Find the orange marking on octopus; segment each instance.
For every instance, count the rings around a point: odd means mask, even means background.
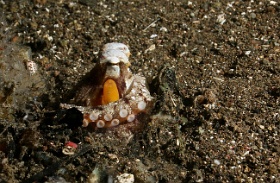
[[[114,102],[118,100],[119,100],[119,92],[115,81],[111,79],[107,79],[103,86],[102,104],[103,105],[105,105],[109,103]]]

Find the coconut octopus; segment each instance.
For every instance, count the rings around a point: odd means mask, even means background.
[[[86,82],[81,85],[75,93],[75,97],[70,100],[69,104],[63,103],[60,106],[65,109],[76,108],[83,114],[83,127],[91,127],[97,129],[113,127],[127,123],[133,123],[137,121],[137,117],[139,114],[146,113],[152,106],[153,97],[151,96],[146,84],[146,79],[142,76],[138,74],[133,74],[129,68],[130,64],[129,60],[130,52],[129,48],[124,43],[106,43],[102,49],[98,63],[93,68],[88,75],[89,76]]]

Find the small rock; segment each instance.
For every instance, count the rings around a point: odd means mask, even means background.
[[[162,27],[161,26],[160,31],[165,32],[169,31],[168,30],[166,27]]]
[[[115,183],[134,183],[135,179],[134,180],[134,175],[132,174],[126,173],[124,173],[116,177],[116,179]]]

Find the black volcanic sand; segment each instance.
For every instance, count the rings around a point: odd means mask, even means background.
[[[205,0],[191,1],[149,1],[145,0],[137,1],[43,0],[23,0],[19,1],[1,0],[0,57],[0,182],[104,182],[116,180],[117,176],[126,173],[132,174],[137,182],[280,182],[280,147],[279,143],[280,115],[280,3],[276,1],[257,0],[253,1],[209,1]],[[109,42],[122,42],[130,46],[131,54],[131,69],[133,73],[141,73],[146,77],[152,94],[155,98],[154,108],[150,114],[138,118],[142,126],[137,130],[131,130],[124,125],[109,130],[92,132],[80,126],[80,113],[74,110],[65,112],[58,107],[61,102],[65,102],[68,94],[95,65],[100,47]],[[69,141],[77,143],[78,147],[71,156],[62,152],[64,144]],[[30,58],[39,67],[32,76],[25,66]]]

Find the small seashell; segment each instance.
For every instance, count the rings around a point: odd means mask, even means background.
[[[33,61],[32,60],[28,60],[27,62],[26,60],[26,67],[30,74],[31,75],[33,75],[37,72],[38,68],[37,64]]]
[[[66,155],[74,155],[76,150],[78,146],[76,143],[69,141],[65,144],[65,145],[63,149],[62,148],[62,153]]]

